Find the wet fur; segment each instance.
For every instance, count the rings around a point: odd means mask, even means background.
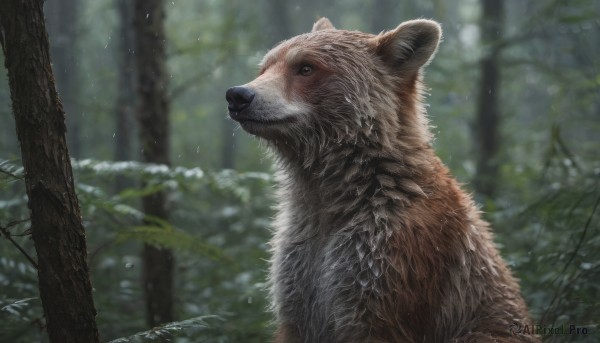
[[[508,328],[514,321],[528,323],[528,313],[516,282],[494,246],[488,224],[482,220],[476,207],[434,153],[422,98],[421,70],[435,52],[440,33],[419,31],[435,30],[436,23],[427,22],[413,32],[404,32],[401,41],[390,32],[375,36],[362,33],[336,30],[327,23],[315,23],[316,32],[299,36],[283,43],[267,55],[261,71],[285,75],[290,52],[299,47],[311,62],[318,65],[319,74],[310,79],[273,76],[282,86],[282,98],[302,105],[303,111],[284,124],[266,130],[244,127],[249,131],[265,138],[276,154],[279,168],[278,213],[274,223],[270,277],[272,305],[279,327],[274,341],[287,343],[302,342],[509,342],[536,341],[535,337],[511,336]],[[270,118],[277,116],[278,107],[258,99],[254,114]],[[434,44],[433,50],[422,42]]]

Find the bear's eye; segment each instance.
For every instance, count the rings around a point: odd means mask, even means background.
[[[305,64],[306,65],[302,65],[298,71],[298,74],[303,76],[307,76],[311,75],[314,71],[314,69],[311,65]]]

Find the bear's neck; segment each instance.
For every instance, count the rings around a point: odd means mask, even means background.
[[[280,200],[284,202],[282,210],[312,216],[316,223],[310,226],[327,227],[333,230],[342,229],[355,225],[385,225],[386,213],[392,208],[396,210],[410,207],[415,202],[427,197],[429,193],[437,191],[436,183],[448,182],[447,172],[427,142],[420,145],[409,145],[396,144],[387,147],[349,144],[340,144],[325,151],[323,155],[308,162],[301,159],[295,160],[280,158],[278,178],[280,186]]]

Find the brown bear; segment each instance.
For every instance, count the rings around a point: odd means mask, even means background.
[[[275,153],[278,166],[278,213],[274,223],[270,277],[272,304],[278,326],[275,341],[284,343],[305,342],[363,343],[368,342],[506,342],[539,341],[535,336],[513,335],[511,325],[529,323],[528,312],[516,282],[494,245],[489,228],[471,199],[461,188],[434,152],[422,98],[422,70],[436,52],[441,35],[440,24],[427,20],[406,21],[394,30],[377,35],[335,29],[325,17],[313,26],[313,31],[284,41],[267,53],[262,62],[258,77],[247,85],[229,88],[226,95],[230,116],[248,132],[264,139]]]

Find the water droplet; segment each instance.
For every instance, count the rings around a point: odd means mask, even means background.
[[[369,280],[368,273],[365,269],[358,274],[358,278],[357,276],[359,282],[362,287],[367,287],[369,284],[370,278]]]
[[[372,271],[375,277],[378,278],[380,277],[382,273],[379,263],[377,263],[372,267]]]

